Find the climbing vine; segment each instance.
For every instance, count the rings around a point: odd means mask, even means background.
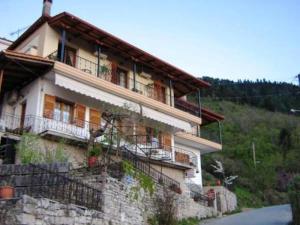
[[[123,170],[125,174],[126,175],[132,178],[137,181],[131,188],[131,190],[130,197],[134,199],[135,200],[139,200],[139,199],[141,196],[142,190],[143,190],[151,195],[149,196],[152,196],[155,190],[156,186],[154,182],[151,177],[139,171],[134,167],[132,163],[126,160],[123,160],[122,163]]]

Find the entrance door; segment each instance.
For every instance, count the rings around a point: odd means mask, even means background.
[[[3,164],[14,164],[15,162],[16,155],[16,151],[15,146],[17,142],[16,141],[9,138],[5,138],[3,137],[1,138],[0,151],[0,159]]]
[[[20,126],[22,128],[24,128],[25,117],[26,111],[26,102],[24,102],[21,107],[21,111]]]

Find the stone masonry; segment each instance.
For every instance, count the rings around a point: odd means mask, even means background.
[[[133,200],[130,196],[130,185],[113,178],[107,177],[104,182],[100,176],[94,176],[84,181],[103,189],[103,207],[101,212],[74,205],[67,205],[47,199],[35,199],[25,195],[14,204],[5,201],[0,202],[0,216],[4,217],[6,221],[0,221],[2,225],[85,225],[147,225],[147,220],[154,212],[154,202],[155,196],[150,196],[146,193],[141,193],[141,197],[139,201]],[[176,194],[177,215],[179,219],[189,217],[196,217],[200,218],[216,216],[217,212],[215,209],[203,206],[193,201],[189,196]],[[156,193],[160,195],[163,191],[162,187],[158,186]],[[6,216],[2,216],[6,213],[2,209],[9,209]]]

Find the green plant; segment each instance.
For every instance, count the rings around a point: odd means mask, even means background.
[[[1,181],[0,183],[0,187],[7,186],[14,186],[14,175],[10,176],[10,177],[6,179]]]
[[[122,163],[122,167],[125,174],[132,177],[136,180],[137,180],[138,184],[131,187],[131,197],[136,200],[138,200],[142,189],[146,192],[147,192],[152,196],[155,190],[155,184],[151,177],[150,177],[135,169],[132,163],[126,160],[123,160]]]
[[[177,222],[177,225],[198,225],[200,222],[201,221],[197,218],[185,218],[187,219],[183,219]]]
[[[97,157],[101,155],[102,149],[101,145],[95,145],[97,146],[93,146],[90,150],[89,148],[88,155],[89,157],[93,157],[93,156]]]
[[[17,149],[17,153],[20,159],[22,164],[39,163],[43,161],[44,157],[44,155],[38,149],[40,145],[40,140],[39,136],[36,135],[31,133],[26,133],[22,135],[21,138],[20,142],[18,143],[16,147]]]
[[[236,187],[235,190],[235,194],[237,195],[238,203],[239,206],[242,207],[258,208],[263,206],[263,204],[261,200],[257,197],[255,193],[248,192],[250,191],[246,189],[241,187]]]
[[[300,176],[298,175],[299,176],[295,176],[293,180],[290,183],[288,188],[288,192],[291,204],[293,219],[293,224],[296,225],[300,225]]]
[[[47,146],[42,144],[41,138],[37,135],[30,133],[24,133],[21,137],[21,138],[20,142],[16,145],[17,153],[18,157],[19,157],[22,164],[39,163],[46,163],[63,162],[67,162],[67,157],[64,152],[64,142],[62,139],[56,147],[52,148],[47,147]]]
[[[155,214],[152,221],[156,221],[158,225],[177,225],[176,213],[175,194],[175,193],[170,191],[166,188],[165,187],[163,194],[163,196],[157,195],[154,202],[155,210]]]

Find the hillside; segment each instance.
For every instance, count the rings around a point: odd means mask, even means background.
[[[212,98],[218,100],[225,100],[230,101],[241,104],[247,104],[258,107],[266,109],[272,111],[289,112],[291,108],[300,108],[300,90],[299,86],[287,83],[282,82],[280,83],[276,82],[272,82],[264,80],[250,81],[240,81],[236,82],[228,80],[222,79],[216,79],[208,77],[204,77],[203,79],[208,82],[212,84],[212,87],[202,91],[202,98]]]
[[[258,207],[264,205],[283,203],[287,202],[286,193],[286,184],[292,175],[300,172],[300,144],[299,140],[300,134],[300,119],[295,116],[276,112],[272,112],[246,105],[238,105],[234,103],[226,101],[214,101],[206,100],[203,104],[225,115],[225,120],[222,125],[223,141],[223,152],[206,155],[203,160],[203,169],[213,174],[212,160],[217,159],[223,162],[226,171],[226,175],[238,175],[239,177],[231,189],[235,191],[239,198],[241,206],[254,207]],[[257,165],[255,169],[252,152],[252,142],[255,142]],[[205,183],[210,179],[208,175],[204,176]]]

